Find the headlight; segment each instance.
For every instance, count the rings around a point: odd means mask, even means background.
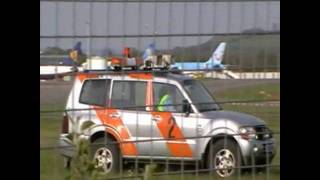
[[[254,128],[252,127],[242,127],[240,128],[239,129],[239,133],[242,138],[247,140],[251,139],[255,139],[256,137],[256,132]]]

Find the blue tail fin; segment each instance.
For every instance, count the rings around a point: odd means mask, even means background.
[[[73,48],[73,50],[78,51],[78,54],[82,54],[81,44],[82,46],[81,41],[77,42],[76,44]]]
[[[83,54],[82,53],[81,45],[81,41],[77,42],[76,44],[69,53],[69,57],[65,59],[64,60],[64,64],[67,65],[74,65],[74,64],[77,60],[79,55]]]
[[[149,56],[154,54],[155,48],[155,43],[152,43],[148,45],[148,46],[144,51],[143,56],[143,60],[146,60],[148,57]]]
[[[81,42],[80,41],[76,43],[76,44],[71,51],[70,50],[69,56],[73,61],[77,61],[79,55],[82,54],[81,46]]]

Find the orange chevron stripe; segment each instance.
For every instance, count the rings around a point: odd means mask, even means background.
[[[157,123],[157,125],[164,139],[165,138],[171,138],[173,139],[169,141],[171,142],[167,142],[167,146],[172,156],[181,157],[192,157],[192,151],[190,147],[185,140],[182,132],[178,126],[172,118],[172,113],[168,112],[152,112],[152,116],[160,116],[161,120]],[[177,143],[173,142],[176,141]]]
[[[120,142],[131,140],[130,139],[130,135],[128,130],[124,125],[121,119],[122,118],[110,118],[109,115],[118,111],[115,109],[99,109],[99,107],[95,107],[96,109],[95,110],[98,117],[103,124],[112,127],[119,135],[119,137],[115,137],[119,143]],[[122,153],[122,155],[137,155],[138,153],[137,149],[134,143],[120,143],[120,149]],[[97,74],[93,74],[79,73],[77,77],[82,83],[85,79],[91,78],[95,78],[99,76]],[[111,133],[114,134],[116,133]]]
[[[102,109],[97,109],[95,110],[98,117],[104,125],[111,126],[117,133],[121,137],[117,138],[121,140],[121,142],[126,141],[130,141],[130,135],[128,130],[123,123],[121,119],[122,118],[110,118],[109,115],[113,113],[115,113],[118,111],[115,109],[106,109],[100,110]],[[134,143],[120,143],[120,146],[119,146],[122,153],[122,155],[137,155],[138,153],[136,146]]]
[[[147,83],[146,98],[146,103],[145,103],[147,107],[146,106],[147,111],[152,111],[153,109],[152,105],[153,103],[153,85],[152,81],[148,81]]]

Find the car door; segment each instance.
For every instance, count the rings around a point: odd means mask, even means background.
[[[187,157],[192,158],[195,147],[195,140],[190,139],[190,140],[184,138],[187,137],[191,137],[196,135],[196,121],[189,117],[185,117],[185,115],[182,111],[182,100],[186,99],[184,95],[181,91],[175,84],[156,82],[153,83],[154,108],[152,112],[152,118],[154,122],[155,122],[160,133],[160,138],[165,139],[159,142],[159,147],[164,147],[166,150],[159,153],[161,156],[178,157]],[[162,97],[167,95],[172,96],[170,104],[164,105],[169,108],[159,108],[164,104],[161,104],[162,100]],[[169,91],[165,89],[172,89]]]
[[[150,108],[146,106],[148,99],[147,97],[150,96],[150,91],[146,91],[151,84],[146,81],[138,80],[114,80],[113,85],[111,99],[111,107],[116,110],[112,113],[114,113],[114,119],[119,118],[123,124],[124,131],[128,132],[127,140],[132,142],[131,148],[136,149],[131,152],[124,154],[124,156],[128,157],[136,155],[143,156],[155,156],[160,154],[158,153],[164,151],[153,140],[159,137],[159,133],[157,129],[156,125],[152,120],[151,112],[147,110]]]

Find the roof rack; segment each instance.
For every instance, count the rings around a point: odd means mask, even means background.
[[[109,67],[109,68],[102,70],[89,69],[85,69],[81,72],[88,73],[94,73],[103,75],[104,74],[120,74],[137,73],[150,73],[160,75],[165,75],[169,73],[176,74],[182,74],[182,71],[178,69],[159,68],[151,68],[135,69],[135,70],[128,68],[124,68],[116,70]]]
[[[84,73],[85,72],[97,72],[101,71],[104,72],[108,71],[121,72],[157,72],[164,71],[162,72],[170,71],[170,65],[174,63],[174,62],[169,54],[163,54],[161,55],[152,55],[143,60],[144,59],[134,57],[130,57],[128,54],[126,57],[112,57],[109,61],[105,58],[97,56],[92,57],[87,59],[86,63],[83,64]],[[173,72],[178,72],[174,70],[173,70]]]

